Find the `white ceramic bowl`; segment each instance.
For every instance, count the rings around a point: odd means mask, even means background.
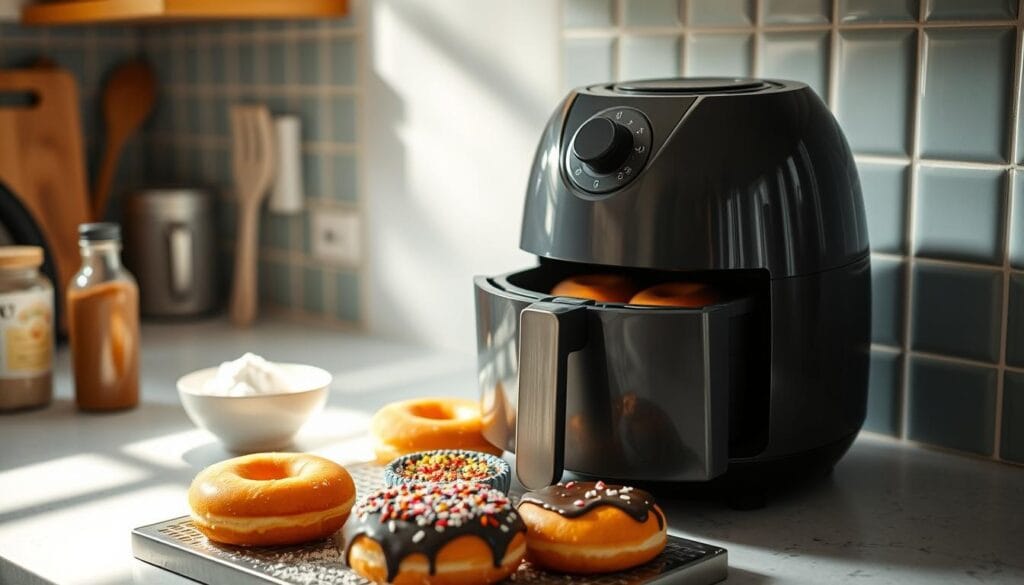
[[[239,453],[268,451],[287,447],[304,423],[324,407],[332,377],[327,371],[312,366],[297,364],[278,364],[300,388],[294,391],[247,396],[217,396],[202,393],[204,384],[216,375],[218,368],[213,367],[195,371],[180,378],[177,383],[180,398],[186,412],[195,424],[217,436],[228,450]]]

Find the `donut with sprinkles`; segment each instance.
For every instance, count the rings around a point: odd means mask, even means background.
[[[494,583],[508,577],[518,566],[526,555],[526,528],[509,498],[501,491],[474,482],[457,482],[446,484],[413,483],[387,487],[365,496],[353,509],[350,520],[345,527],[345,562],[356,572],[370,580],[383,583],[427,583],[435,585],[462,585]]]

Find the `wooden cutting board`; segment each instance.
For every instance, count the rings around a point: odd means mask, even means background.
[[[54,264],[58,282],[53,282],[59,292],[57,301],[63,307],[63,291],[77,270],[80,263],[77,241],[77,225],[90,221],[82,131],[76,82],[70,73],[60,68],[0,70],[0,179],[22,204],[46,239],[49,258]]]

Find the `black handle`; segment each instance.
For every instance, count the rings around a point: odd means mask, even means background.
[[[560,479],[563,471],[567,362],[569,353],[580,349],[586,341],[586,306],[547,302],[537,302],[524,309],[520,315],[519,344],[519,372],[516,432],[516,474],[520,482],[529,489],[537,489],[551,485]]]

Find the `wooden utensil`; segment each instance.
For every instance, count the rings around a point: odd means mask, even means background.
[[[0,181],[6,185],[45,241],[47,258],[54,266],[54,284],[57,288],[58,313],[62,316],[64,289],[78,268],[77,226],[90,218],[78,92],[74,78],[66,71],[55,67],[44,69],[35,68],[0,71],[0,93],[29,94],[34,98],[25,105],[0,106]]]
[[[235,106],[231,108],[232,150],[232,167],[238,204],[238,227],[237,232],[234,279],[230,303],[230,316],[236,325],[247,326],[254,320],[257,306],[256,270],[256,253],[258,241],[258,222],[261,203],[267,194],[274,176],[276,152],[272,121],[269,110],[264,106]]]
[[[93,193],[92,216],[96,222],[102,220],[109,200],[111,187],[116,172],[121,151],[128,140],[138,129],[152,111],[156,100],[157,82],[153,71],[144,61],[136,60],[119,65],[111,75],[103,91],[102,102],[106,133],[106,143],[101,165],[94,184]]]

